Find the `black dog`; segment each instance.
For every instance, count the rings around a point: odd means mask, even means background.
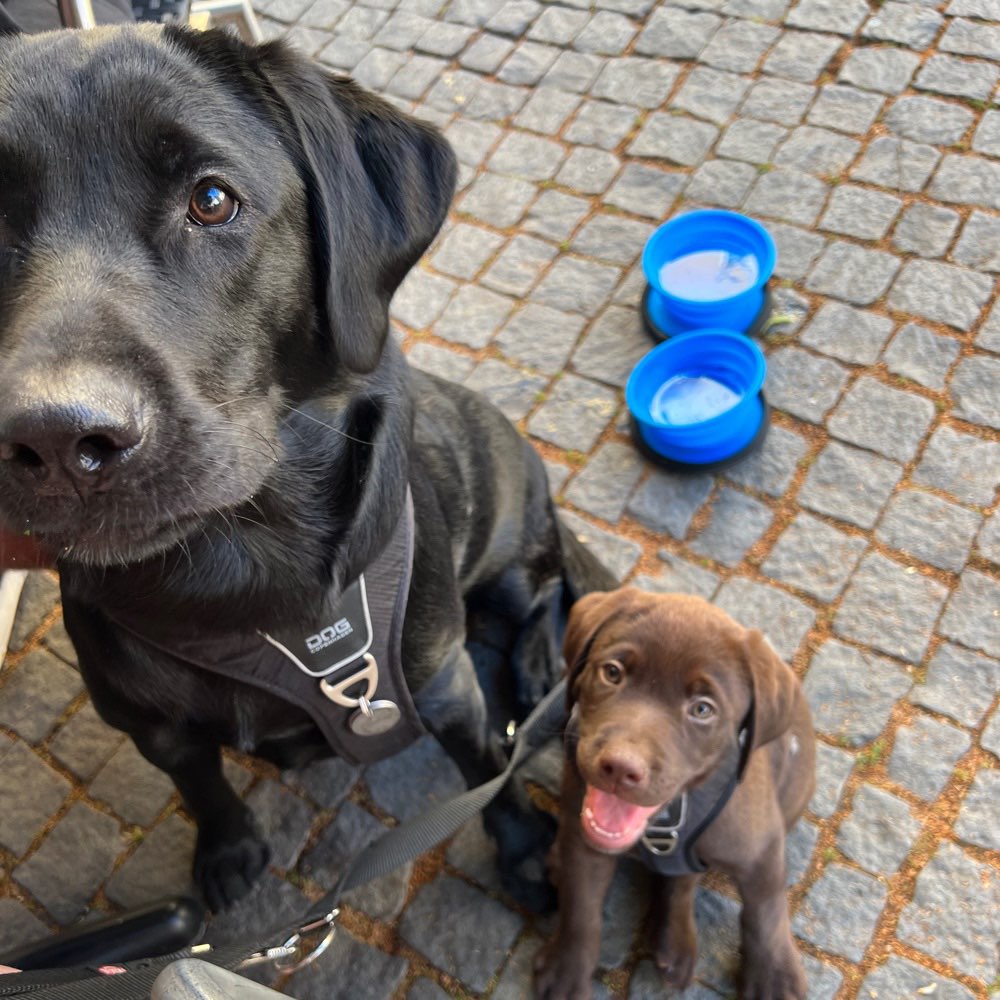
[[[330,751],[311,715],[256,688],[200,669],[148,636],[246,637],[315,621],[328,590],[343,590],[382,550],[402,517],[409,485],[415,516],[415,554],[402,645],[406,677],[421,719],[474,783],[494,775],[505,760],[495,716],[522,716],[557,677],[561,622],[575,595],[615,583],[557,523],[540,460],[497,410],[465,389],[410,370],[388,334],[388,301],[445,218],[455,179],[454,155],[441,136],[345,79],[328,76],[279,43],[251,48],[224,34],[143,27],[0,38],[0,517],[58,550],[66,622],[97,710],[173,778],[199,828],[194,870],[215,909],[243,896],[268,860],[247,810],[222,777],[219,746],[234,746],[290,767]],[[485,820],[498,841],[502,869],[522,899],[541,889],[525,862],[543,851],[546,827],[520,790],[498,801]],[[503,654],[474,662],[467,646],[469,621]],[[507,703],[487,703],[484,686]]]

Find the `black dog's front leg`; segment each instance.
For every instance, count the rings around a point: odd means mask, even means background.
[[[486,703],[471,657],[463,645],[457,643],[450,649],[442,667],[415,697],[416,705],[424,723],[459,767],[470,788],[492,779],[506,767],[508,758],[499,735],[490,728]],[[484,826],[497,845],[499,869],[504,885],[515,899],[535,911],[550,910],[555,904],[555,893],[545,876],[545,857],[555,835],[556,821],[535,807],[515,775],[484,812]]]
[[[194,864],[194,876],[210,908],[217,912],[233,904],[250,890],[269,860],[269,849],[256,833],[251,812],[237,796],[223,774],[220,749],[218,745],[186,741],[174,730],[165,726],[152,726],[132,735],[137,747],[144,757],[171,777],[197,825],[198,833]]]

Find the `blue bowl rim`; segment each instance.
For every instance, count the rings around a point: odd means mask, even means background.
[[[777,260],[777,250],[773,238],[762,224],[741,213],[720,209],[695,209],[673,217],[660,225],[647,239],[642,256],[642,269],[651,288],[667,300],[675,299],[682,302],[719,307],[742,295],[750,294],[762,287],[772,276]],[[658,286],[659,269],[668,258],[660,258],[659,266],[655,268],[651,265],[650,246],[663,239],[663,234],[680,223],[689,224],[692,219],[714,219],[751,231],[759,237],[766,247],[766,257],[762,260],[758,258],[759,277],[753,286],[725,299],[715,300],[709,303],[702,303],[672,295]]]
[[[735,406],[706,420],[691,424],[679,425],[665,424],[640,416],[635,407],[635,377],[639,370],[653,363],[656,358],[675,349],[678,344],[684,345],[695,338],[720,338],[738,345],[752,356],[755,362],[755,375],[743,392],[743,397],[737,406],[759,394],[763,386],[767,369],[766,358],[760,348],[752,339],[737,331],[721,328],[707,328],[677,335],[661,343],[645,354],[633,368],[625,386],[625,400],[629,412],[639,423],[658,431],[668,430],[673,433],[685,433],[710,426],[730,416]]]

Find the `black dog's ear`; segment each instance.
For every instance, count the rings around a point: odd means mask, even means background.
[[[457,167],[453,149],[436,129],[403,113],[346,77],[334,77],[281,43],[270,43],[252,51],[256,68],[274,94],[285,121],[281,122],[296,150],[308,192],[317,280],[321,296],[320,306],[341,362],[356,372],[369,372],[377,365],[389,329],[388,302],[411,267],[417,262],[443,224],[454,190]]]
[[[22,33],[20,28],[17,24],[0,4],[0,35],[18,34]]]
[[[797,688],[796,678],[792,670],[784,662],[759,630],[748,630],[745,642],[745,658],[749,669],[754,701],[752,750],[769,742],[784,733],[792,725]]]

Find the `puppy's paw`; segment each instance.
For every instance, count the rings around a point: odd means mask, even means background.
[[[235,903],[249,892],[269,861],[270,851],[266,843],[251,830],[246,830],[234,839],[212,840],[199,835],[194,864],[194,878],[201,890],[207,904],[213,912],[220,912]]]
[[[657,948],[654,956],[656,964],[663,976],[665,983],[671,988],[681,992],[692,982],[697,956],[697,947],[693,938],[689,941],[668,942]]]
[[[800,958],[790,939],[778,954],[747,955],[742,973],[742,997],[746,1000],[805,1000],[807,993],[807,982]]]
[[[536,1000],[592,1000],[592,977],[595,965],[579,953],[562,947],[558,941],[552,940],[542,947],[536,956],[533,965],[535,994]]]

